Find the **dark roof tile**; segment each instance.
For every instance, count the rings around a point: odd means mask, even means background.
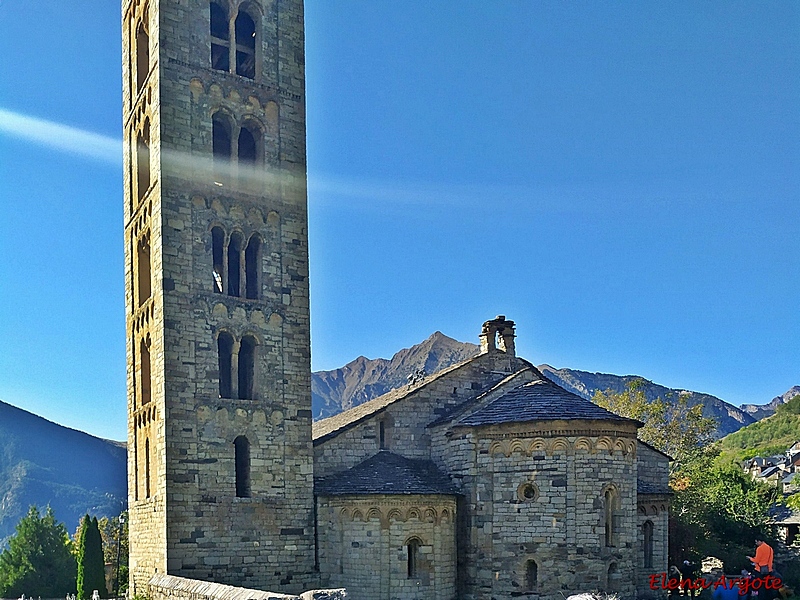
[[[315,493],[322,496],[379,494],[435,494],[454,495],[459,494],[448,476],[441,472],[433,462],[424,460],[412,460],[384,450],[346,471],[328,477],[315,479]]]
[[[477,426],[513,422],[520,422],[542,420],[585,419],[592,420],[610,420],[624,422],[636,422],[613,413],[545,379],[524,384],[508,392],[484,407],[458,421],[458,425]]]

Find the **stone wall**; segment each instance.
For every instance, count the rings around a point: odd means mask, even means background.
[[[351,598],[358,600],[450,600],[456,598],[455,529],[456,502],[454,497],[429,495],[423,496],[374,495],[370,496],[355,496],[319,497],[318,502],[319,567],[323,585],[346,587]],[[409,544],[412,540],[418,544],[413,569],[409,566]]]
[[[481,355],[462,365],[432,378],[428,382],[409,392],[399,401],[391,404],[371,415],[343,428],[341,432],[334,436],[315,439],[314,462],[317,477],[326,476],[352,467],[377,453],[380,448],[379,437],[380,423],[384,423],[384,437],[386,449],[411,459],[430,459],[431,430],[427,427],[430,422],[450,409],[472,398],[509,375],[530,365],[526,361],[497,351]],[[347,412],[329,419],[342,419]],[[396,394],[401,397],[404,390],[397,390]]]
[[[307,591],[299,595],[287,595],[244,588],[162,574],[153,576],[147,584],[147,590],[150,600],[345,600],[349,597],[344,589],[320,590]]]
[[[302,0],[231,2],[219,0],[233,25],[238,9],[246,10],[256,23],[255,77],[212,68],[208,0],[125,1],[123,5],[126,259],[126,292],[128,340],[129,444],[134,450],[129,461],[132,590],[137,593],[153,574],[169,573],[233,584],[295,592],[317,585],[314,569],[313,464],[311,441],[310,342],[305,164],[304,45]],[[230,160],[213,156],[213,118],[224,118],[230,129]],[[255,167],[237,160],[239,135],[246,127],[255,132]],[[231,391],[223,391],[219,345],[220,335],[231,338]],[[255,343],[252,391],[238,390],[239,374],[245,373],[244,340]],[[147,30],[148,72],[140,91],[138,80],[141,25]],[[249,443],[249,459],[237,475],[234,441],[244,435]],[[223,262],[215,264],[213,227],[222,231]],[[149,121],[149,152],[143,153],[138,141]],[[147,153],[150,175],[147,191],[139,182]],[[245,248],[255,239],[250,265],[247,271]],[[237,478],[247,480],[246,490],[237,490]],[[224,288],[215,289],[215,271]],[[239,276],[238,291],[230,276]],[[148,241],[149,255],[139,248]],[[143,297],[143,279],[150,296]]]
[[[456,428],[450,437],[433,444],[434,460],[445,465],[466,496],[459,523],[460,598],[535,596],[542,598],[560,598],[559,591],[609,590],[630,597],[635,594],[637,534],[636,519],[636,449],[634,425],[609,422],[554,421],[475,428]],[[605,545],[605,490],[614,490],[611,546]],[[535,561],[535,582],[532,575],[529,561]]]
[[[663,597],[663,590],[650,590],[649,581],[649,575],[668,572],[668,538],[669,496],[639,496],[637,523],[638,530],[637,551],[638,562],[637,567],[637,589],[639,598],[652,598]],[[651,524],[653,537],[652,546],[652,562],[650,566],[645,565],[645,528],[647,523]]]
[[[638,476],[639,480],[648,484],[656,489],[665,491],[669,480],[669,458],[660,452],[639,441],[637,452]]]

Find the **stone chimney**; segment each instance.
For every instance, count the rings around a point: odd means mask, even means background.
[[[498,315],[495,319],[487,321],[483,324],[481,333],[479,337],[480,341],[481,353],[484,353],[498,350],[513,356],[515,355],[515,322],[506,319],[504,315]]]

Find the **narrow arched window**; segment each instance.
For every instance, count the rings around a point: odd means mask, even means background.
[[[648,520],[643,525],[643,542],[644,564],[644,568],[652,568],[653,564],[653,553],[654,547],[653,542],[654,526],[652,522]]]
[[[228,295],[237,297],[241,296],[240,282],[241,276],[241,268],[242,236],[239,232],[231,234],[228,246],[228,262],[227,266],[228,282],[228,288],[227,286]]]
[[[212,268],[213,290],[216,293],[223,293],[224,264],[224,240],[225,234],[221,227],[214,227],[212,230]]]
[[[235,487],[236,497],[246,498],[251,496],[250,481],[250,445],[246,436],[238,436],[234,441],[235,467]]]
[[[149,498],[151,494],[150,464],[150,448],[149,439],[145,439],[145,461],[144,468],[145,490],[145,498]]]
[[[224,163],[230,162],[232,149],[231,140],[231,129],[229,121],[221,115],[217,113],[212,118],[212,136],[213,154],[215,162]]]
[[[136,93],[138,94],[143,87],[149,72],[150,61],[149,56],[149,38],[145,24],[147,20],[147,12],[143,17],[144,23],[139,24],[136,33],[136,82],[137,80]]]
[[[380,421],[379,426],[379,449],[386,449],[386,427],[384,421]]]
[[[229,21],[227,13],[223,7],[213,1],[210,5],[210,24],[211,46],[211,63],[212,69],[224,71],[230,71],[230,40]]]
[[[618,588],[619,574],[617,563],[613,562],[609,564],[607,571],[607,591],[614,591]]]
[[[614,513],[617,500],[615,491],[610,488],[605,491],[604,498],[604,529],[605,547],[615,547],[614,522]]]
[[[139,480],[140,482],[139,471],[140,466],[139,463],[138,440],[139,433],[137,425],[134,421],[134,433],[133,437],[134,449],[134,496],[134,500],[139,500]]]
[[[535,590],[538,584],[538,566],[535,560],[531,560],[526,561],[526,566],[525,571],[526,575],[525,578],[526,588],[529,592]]]
[[[256,340],[251,336],[244,336],[241,341],[238,357],[238,394],[240,399],[254,399],[255,371]]]
[[[245,125],[240,130],[238,141],[238,160],[241,165],[252,167],[257,163],[257,139],[260,137],[257,131],[255,132]]]
[[[137,243],[137,283],[138,305],[141,306],[151,295],[151,262],[149,237],[145,236]]]
[[[233,339],[231,335],[225,332],[221,332],[218,338],[219,385],[219,396],[222,398],[232,398],[232,369]]]
[[[245,254],[246,299],[257,299],[259,296],[259,268],[260,240],[259,236],[254,234],[249,240]]]
[[[141,401],[142,405],[149,403],[151,400],[151,364],[150,349],[146,340],[142,339],[140,342],[140,356],[141,372],[140,379]]]
[[[256,30],[255,23],[251,16],[241,10],[235,20],[236,67],[236,74],[252,79],[255,79],[255,60],[256,38]]]
[[[419,574],[419,550],[422,542],[417,538],[411,538],[407,543],[407,574],[408,578],[416,578]]]
[[[149,119],[146,119],[141,131],[137,137],[137,148],[136,152],[137,160],[137,197],[141,202],[150,186],[150,153],[149,149],[150,141],[150,126]]]

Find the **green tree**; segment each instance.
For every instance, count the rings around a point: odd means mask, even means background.
[[[105,580],[104,562],[102,541],[97,518],[90,518],[87,514],[82,520],[78,542],[77,573],[77,596],[79,600],[86,600],[91,598],[94,590],[98,591],[103,598],[108,596]]]
[[[23,594],[51,598],[64,596],[75,591],[76,564],[71,552],[69,536],[64,525],[57,522],[50,506],[42,516],[36,507],[32,506],[17,526],[15,535],[10,539],[8,547],[0,556],[0,597],[18,597]]]
[[[768,528],[768,509],[776,499],[776,487],[755,481],[734,464],[723,464],[716,460],[719,454],[718,444],[712,444],[712,435],[716,427],[715,420],[703,417],[701,405],[689,407],[686,398],[648,400],[645,395],[642,380],[631,382],[623,393],[596,393],[593,401],[620,415],[636,419],[644,423],[639,432],[639,438],[674,458],[670,468],[670,487],[673,493],[669,518],[670,562],[676,564],[687,558],[697,560],[709,555],[722,559],[728,572],[737,572],[748,565],[746,555],[752,555],[755,535],[765,535]]]
[[[680,394],[677,398],[648,400],[645,393],[645,380],[637,379],[628,383],[625,390],[620,393],[597,391],[592,399],[597,404],[617,414],[643,422],[644,426],[638,432],[638,438],[674,458],[670,471],[674,472],[711,442],[717,424],[714,418],[703,417],[701,404],[689,407],[686,396]]]

